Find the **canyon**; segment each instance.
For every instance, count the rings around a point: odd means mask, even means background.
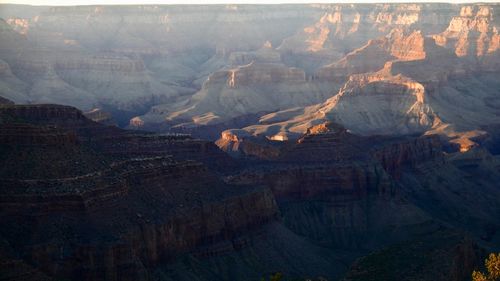
[[[494,249],[500,240],[498,233],[498,200],[500,192],[496,184],[500,178],[500,159],[479,146],[466,152],[444,153],[444,142],[438,135],[418,136],[362,136],[353,134],[339,124],[328,122],[312,127],[296,141],[280,142],[248,135],[248,140],[227,134],[216,144],[180,134],[165,135],[121,129],[92,121],[76,108],[58,105],[20,105],[4,102],[0,107],[2,167],[0,171],[0,216],[2,247],[0,272],[10,281],[21,276],[26,280],[51,280],[59,277],[80,280],[193,280],[258,279],[269,272],[282,271],[291,276],[324,276],[337,279],[346,273],[355,277],[367,261],[359,260],[350,271],[348,265],[360,257],[395,244],[421,239],[431,244],[438,243],[437,251],[443,251],[453,263],[446,263],[444,269],[454,273],[455,280],[465,280],[484,254],[485,249]],[[423,273],[433,274],[431,262]],[[453,237],[444,244],[438,242],[446,236]],[[407,252],[403,249],[396,253],[404,258]]]
[[[359,4],[201,5],[39,6],[0,4],[0,280],[260,280],[280,271],[286,280],[470,280],[472,270],[479,269],[487,253],[500,251],[500,34],[500,5],[427,3]]]

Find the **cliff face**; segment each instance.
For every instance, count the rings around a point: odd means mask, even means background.
[[[0,140],[3,167],[0,171],[0,220],[2,241],[7,241],[8,248],[1,259],[14,260],[8,253],[12,252],[26,263],[50,276],[83,280],[147,280],[151,269],[161,262],[169,261],[184,253],[192,252],[217,243],[236,239],[243,234],[256,230],[277,218],[277,208],[272,193],[267,189],[244,186],[233,187],[222,182],[219,177],[200,162],[177,160],[168,155],[169,151],[183,159],[197,159],[212,163],[211,168],[217,169],[217,152],[205,143],[187,138],[135,134],[95,123],[85,118],[81,112],[71,107],[50,105],[28,106],[3,105],[1,109]],[[37,226],[42,224],[47,226],[40,233]],[[62,250],[68,254],[59,255]]]
[[[478,5],[466,6],[461,7],[459,16],[453,17],[449,25],[445,31],[434,36],[437,44],[453,49],[456,55],[460,57],[467,56],[484,56],[496,52],[500,46],[500,37],[498,33],[498,19],[493,16],[496,11],[493,7]]]
[[[495,229],[495,211],[490,211],[497,197],[498,166],[488,152],[443,156],[440,138],[434,136],[412,137],[360,136],[335,123],[324,123],[311,127],[297,140],[279,141],[228,131],[221,142],[240,156],[239,161],[224,159],[209,143],[182,135],[158,135],[127,131],[102,125],[86,119],[81,112],[71,107],[49,105],[27,106],[3,105],[0,109],[1,123],[0,218],[2,246],[1,257],[17,268],[33,268],[30,275],[85,280],[150,280],[159,276],[190,276],[188,270],[199,270],[204,264],[220,263],[222,267],[195,275],[201,280],[243,278],[239,273],[227,275],[226,270],[234,264],[248,272],[282,270],[297,276],[315,274],[337,278],[348,263],[372,250],[418,237],[438,235],[444,227],[436,219],[453,222],[454,228],[470,230],[474,237],[483,237],[493,246],[499,238],[491,229]],[[465,262],[475,254],[466,248],[457,255],[457,262]],[[474,177],[479,175],[483,189],[473,194],[462,189],[473,190]],[[453,206],[460,206],[459,214],[466,219],[456,219]],[[350,251],[350,255],[336,255],[341,249]],[[450,267],[450,271],[459,276],[464,273]],[[295,256],[293,264],[285,261]],[[229,163],[240,163],[231,169]],[[300,263],[301,271],[293,270]]]
[[[353,5],[323,5],[322,7],[326,10],[323,16],[315,24],[305,28],[292,37],[285,40],[279,49],[289,49],[293,51],[330,52],[335,51],[341,54],[346,50],[360,48],[366,41],[388,33],[395,28],[421,27],[428,33],[428,26],[433,25],[434,28],[441,29],[444,23],[443,19],[449,18],[454,11],[453,7],[445,7],[446,11],[440,10],[438,5],[406,4],[395,5],[387,4],[376,4],[371,6]]]
[[[238,149],[240,156],[261,159],[247,169],[228,178],[228,182],[239,184],[253,183],[270,187],[277,199],[285,225],[297,233],[328,247],[338,248],[363,249],[382,246],[391,241],[399,241],[415,235],[416,228],[423,232],[434,232],[436,226],[430,218],[402,198],[402,193],[395,183],[403,171],[428,162],[438,165],[443,165],[439,139],[435,137],[411,138],[363,137],[354,135],[338,124],[326,123],[310,128],[307,133],[296,141],[288,140],[275,145],[271,139],[265,142],[249,135],[231,139],[233,149]],[[248,146],[261,146],[262,157],[255,149],[249,151]],[[393,224],[401,226],[396,231],[390,230]],[[278,152],[274,154],[266,152],[271,148]]]
[[[334,280],[356,259],[378,248],[382,250],[354,265],[347,276],[353,279],[380,274],[379,268],[371,266],[389,254],[388,264],[429,255],[454,261],[445,265],[433,260],[451,278],[462,280],[478,257],[475,244],[441,232],[467,232],[482,247],[495,250],[500,241],[498,229],[500,164],[488,151],[498,151],[499,97],[498,5],[400,4],[318,4],[273,6],[245,5],[194,6],[48,7],[1,6],[0,13],[0,95],[19,103],[59,103],[102,109],[85,113],[73,107],[57,105],[13,105],[0,99],[0,271],[11,264],[15,271],[11,279],[28,276],[36,280],[55,278],[94,280],[259,280],[269,272],[284,271],[289,278],[323,276]],[[98,124],[111,118],[132,128],[170,132],[162,135]],[[423,261],[410,278],[423,279],[435,269]],[[186,135],[220,137],[216,144]],[[405,241],[416,241],[415,253],[407,253]],[[396,269],[387,279],[402,279]],[[441,243],[442,238],[450,237],[450,244]]]
[[[222,168],[231,169],[235,165],[228,156],[223,153],[212,142],[192,138],[188,135],[183,134],[167,135],[156,135],[151,133],[126,131],[113,126],[100,124],[86,118],[82,112],[72,107],[56,105],[21,105],[11,106],[7,105],[0,108],[0,116],[7,122],[15,122],[11,124],[6,124],[5,139],[10,138],[12,143],[24,140],[20,137],[24,136],[27,144],[37,144],[36,139],[41,138],[43,129],[48,126],[47,135],[56,135],[57,130],[62,130],[60,134],[71,136],[80,143],[90,146],[101,153],[115,157],[147,156],[172,155],[180,159],[201,161],[215,168]],[[21,123],[25,122],[43,126],[37,127]],[[25,130],[33,127],[33,131],[41,131],[36,133],[32,133]],[[56,136],[53,141],[58,141]]]
[[[475,237],[488,245],[493,245],[498,238],[492,229],[497,229],[498,221],[492,217],[499,209],[494,207],[499,190],[494,181],[499,179],[496,161],[487,151],[476,148],[464,153],[457,152],[447,155],[443,154],[443,139],[435,135],[417,137],[363,136],[356,135],[338,124],[324,123],[308,128],[307,133],[295,140],[267,140],[233,130],[226,132],[224,140],[218,142],[222,149],[231,148],[233,155],[237,151],[240,158],[247,157],[248,161],[254,161],[251,167],[228,178],[229,183],[242,184],[256,183],[269,187],[276,196],[285,225],[297,233],[324,245],[335,248],[364,249],[380,248],[388,243],[392,244],[386,251],[396,250],[390,257],[413,260],[394,242],[425,237],[424,248],[448,235],[441,233],[442,227],[434,219],[442,221],[454,221],[453,226],[459,229],[466,229]],[[466,277],[474,260],[478,261],[478,254],[472,243],[457,241],[452,247],[458,251],[452,253],[447,250],[437,251],[452,255],[453,264],[442,264],[458,281]],[[369,270],[381,274],[376,264],[361,264],[355,263],[347,275],[354,280]],[[412,276],[431,274],[434,263],[423,265],[423,272],[412,272]],[[484,187],[480,192],[473,188],[474,182]],[[428,251],[419,247],[415,251],[419,254]],[[400,273],[390,271],[387,276],[395,276]],[[468,269],[461,270],[456,263]],[[390,226],[398,225],[397,231]],[[372,256],[366,256],[367,263]]]
[[[2,224],[10,228],[2,233],[4,237],[20,237],[29,242],[23,249],[14,248],[44,272],[53,276],[63,276],[85,280],[146,280],[147,267],[215,242],[234,239],[240,233],[254,229],[274,219],[276,215],[274,199],[269,191],[244,190],[234,193],[209,179],[213,177],[202,167],[188,163],[168,163],[167,159],[143,159],[116,165],[108,172],[104,171],[101,176],[78,179],[66,179],[62,182],[30,182],[27,188],[21,179],[14,182],[3,181],[2,186],[10,192],[2,196]],[[62,235],[55,232],[48,242],[33,232],[23,233],[14,231],[12,217],[32,218],[37,217],[24,224],[22,228],[34,230],[37,223],[50,223],[54,231],[67,227],[74,230]],[[72,254],[55,259],[54,255],[67,247],[68,243],[72,244],[71,248]],[[53,188],[59,186],[59,190],[43,189],[43,197],[37,189],[45,186]],[[50,218],[55,214],[68,216],[61,221]],[[192,181],[202,175],[207,184]],[[76,229],[93,229],[93,235]],[[79,220],[86,225],[75,224],[74,220]],[[106,242],[100,239],[102,235],[107,235]],[[91,243],[83,242],[90,239]]]
[[[431,136],[418,138],[404,142],[398,142],[374,149],[372,156],[379,161],[384,169],[395,178],[400,179],[403,168],[408,166],[415,168],[420,164],[431,160],[437,163],[443,163],[444,159],[442,157],[442,143],[438,136],[434,135]]]
[[[113,120],[112,114],[103,110],[99,108],[95,108],[91,110],[83,113],[89,119],[95,122],[108,125],[117,125],[115,120]]]

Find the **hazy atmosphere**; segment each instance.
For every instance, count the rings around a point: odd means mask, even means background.
[[[0,280],[157,281],[500,281],[500,3],[391,2],[301,3],[290,1],[237,1],[46,1],[11,1],[0,4]]]
[[[0,0],[0,3],[25,4],[32,5],[54,5],[58,6],[85,5],[133,5],[156,4],[183,4],[187,5],[192,4],[282,4],[291,3],[295,4],[312,3],[399,3],[402,1],[392,0],[382,1],[368,0],[346,1],[334,1],[318,0],[314,1],[300,0],[226,0],[187,0],[183,1],[177,0],[149,0],[145,1],[131,0]],[[442,3],[473,3],[477,2],[488,3],[486,2],[494,3],[499,1],[491,0],[476,1],[472,0],[450,0],[446,1],[432,0],[426,1],[408,1],[406,2],[419,3],[431,2]]]

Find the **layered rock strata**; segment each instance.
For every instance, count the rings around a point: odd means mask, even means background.
[[[268,189],[252,186],[228,186],[202,163],[188,160],[180,161],[167,155],[191,140],[185,137],[135,136],[117,128],[111,128],[106,131],[110,135],[89,142],[88,139],[101,133],[104,126],[86,119],[80,111],[70,107],[49,105],[29,106],[6,105],[1,107],[0,140],[2,159],[0,186],[0,237],[8,246],[1,260],[19,260],[52,277],[85,280],[148,280],[150,272],[160,263],[173,260],[180,255],[225,241],[237,241],[238,237],[276,220],[278,212],[272,193]],[[186,144],[186,149],[179,152],[185,158],[208,149],[199,141],[198,145]],[[38,231],[38,225],[47,225],[42,232]],[[110,144],[119,144],[118,149]],[[6,253],[17,253],[14,257]],[[215,158],[213,154],[206,158]]]

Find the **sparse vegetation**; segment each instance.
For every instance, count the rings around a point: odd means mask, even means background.
[[[485,261],[486,272],[485,273],[478,271],[473,271],[472,276],[472,280],[475,281],[499,281],[500,279],[500,253],[496,254],[495,253],[491,253],[487,259]]]

